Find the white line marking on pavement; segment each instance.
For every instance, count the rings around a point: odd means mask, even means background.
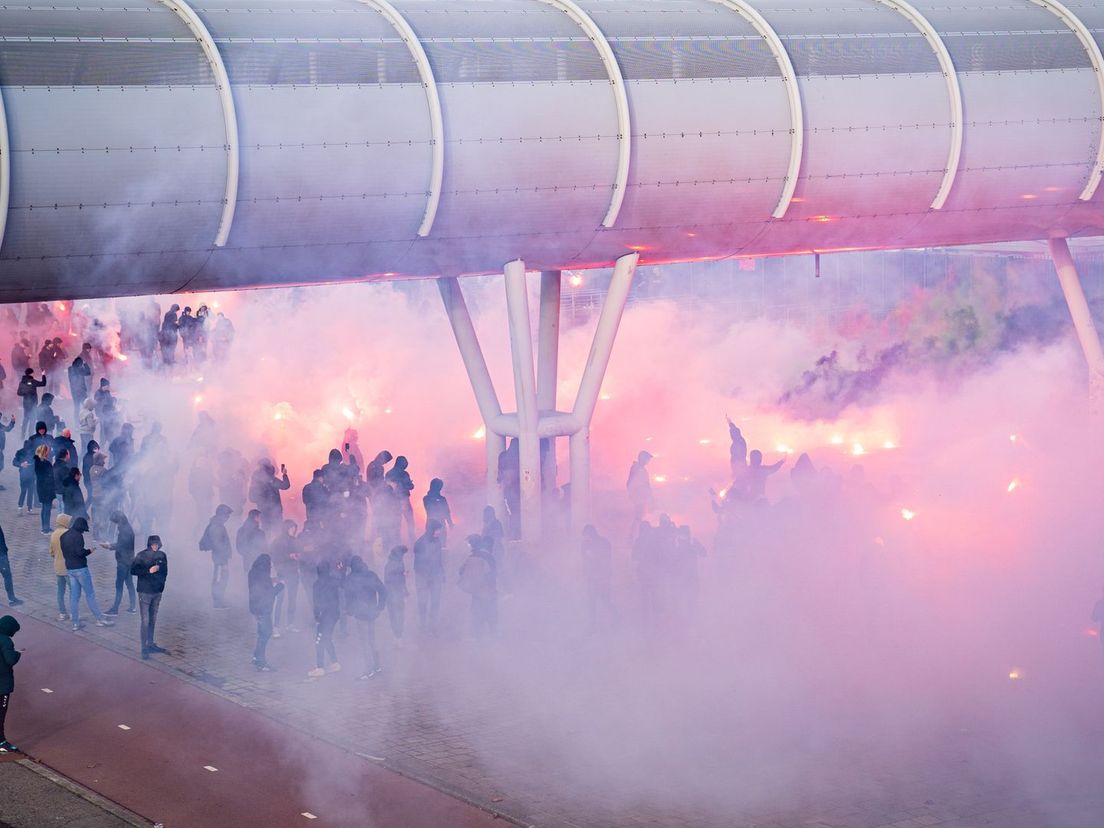
[[[49,688],[41,688],[43,692],[47,694],[51,694],[55,691]]]
[[[119,724],[118,727],[120,730],[129,731],[131,728],[127,725],[123,724]]]
[[[202,767],[206,770],[210,772],[217,772],[218,770],[219,769],[213,766],[207,765]]]
[[[301,815],[302,816],[309,820],[313,820],[318,818],[317,816],[309,812],[302,812]]]

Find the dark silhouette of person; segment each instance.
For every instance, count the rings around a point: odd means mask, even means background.
[[[443,549],[440,537],[441,524],[435,520],[429,520],[425,532],[415,543],[413,564],[419,616],[419,629],[421,633],[436,632],[441,593],[445,577],[443,561]]]
[[[35,422],[34,412],[38,405],[38,389],[47,386],[47,376],[43,374],[41,380],[34,380],[33,369],[27,368],[19,382],[16,392],[22,401],[23,413],[23,429],[21,433],[24,437],[28,434],[30,424]]]
[[[230,507],[224,504],[220,504],[207,526],[199,542],[199,550],[211,552],[213,567],[213,573],[211,589],[213,608],[222,609],[229,607],[224,600],[229,578],[229,565],[231,558],[231,543],[226,524],[229,518],[233,513]]]

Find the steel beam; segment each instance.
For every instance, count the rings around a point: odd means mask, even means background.
[[[431,231],[438,211],[442,191],[445,144],[443,114],[438,88],[433,70],[423,46],[413,28],[396,7],[386,0],[358,0],[381,14],[396,30],[407,47],[415,63],[426,95],[430,121],[432,150],[430,184],[425,212],[417,233],[418,237],[427,237]]]
[[[939,210],[943,208],[948,198],[958,173],[964,143],[964,107],[960,81],[951,55],[941,36],[932,24],[920,11],[904,0],[876,0],[905,17],[922,33],[935,53],[945,79],[951,112],[951,139],[948,157],[941,185],[931,205],[932,210]]]
[[[787,93],[791,122],[791,150],[787,173],[780,199],[772,215],[779,219],[784,218],[792,202],[800,174],[804,143],[804,114],[797,74],[783,42],[777,32],[762,15],[744,0],[713,0],[734,11],[751,24],[767,43],[780,68],[783,83]]]
[[[562,277],[561,271],[546,271],[541,273],[538,331],[537,380],[536,384],[537,404],[541,419],[556,410],[558,378],[558,363]],[[541,466],[544,488],[555,488],[557,483],[556,440],[548,437],[549,441],[549,452],[546,460]]]
[[[3,98],[2,88],[0,88],[0,249],[2,249],[10,200],[11,166],[11,157],[10,140]]]
[[[1096,153],[1089,179],[1079,197],[1083,201],[1090,201],[1099,187],[1104,170],[1104,56],[1089,27],[1075,15],[1072,11],[1056,0],[1030,0],[1035,4],[1049,11],[1058,17],[1077,37],[1086,51],[1092,64],[1097,84],[1101,112],[1100,119],[1101,131],[1097,140]]]
[[[1056,268],[1058,277],[1080,344],[1088,365],[1090,397],[1095,405],[1104,402],[1104,351],[1084,293],[1076,266],[1065,238],[1051,238],[1049,242],[1049,249]]]
[[[196,12],[182,0],[158,0],[166,7],[176,14],[185,24],[199,43],[211,67],[223,114],[227,170],[222,213],[214,243],[214,247],[223,247],[227,242],[235,214],[239,183],[240,167],[240,151],[237,118],[230,83],[224,62],[211,34]]]
[[[601,227],[610,228],[615,225],[623,203],[627,188],[631,157],[631,143],[632,139],[630,106],[625,81],[615,54],[610,43],[595,21],[573,0],[542,0],[564,11],[583,31],[596,48],[607,72],[614,97],[618,129],[618,160],[612,195],[607,212],[601,223]]]

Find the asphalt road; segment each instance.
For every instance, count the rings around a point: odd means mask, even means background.
[[[15,644],[26,653],[17,668],[17,686],[8,716],[8,736],[31,756],[108,799],[169,828],[342,825],[375,828],[433,826],[464,828],[505,824],[489,814],[324,741],[281,727],[278,722],[99,646],[86,639],[23,616]]]

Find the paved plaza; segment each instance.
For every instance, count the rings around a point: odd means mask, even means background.
[[[522,590],[502,599],[500,640],[479,647],[468,636],[465,597],[451,582],[447,588],[442,635],[431,639],[410,635],[403,649],[396,648],[385,623],[379,627],[386,668],[381,678],[358,682],[362,664],[353,627],[336,641],[343,672],[312,681],[313,635],[287,632],[268,648],[276,673],[259,674],[249,665],[255,627],[245,608],[237,559],[230,610],[212,611],[207,590],[208,561],[181,529],[165,533],[172,569],[159,623],[158,641],[172,652],[145,663],[149,667],[285,724],[293,744],[296,732],[308,732],[525,826],[717,825],[765,828],[895,828],[997,826],[1004,828],[1096,828],[1104,823],[1104,790],[1093,784],[1095,768],[1068,767],[1056,756],[1052,772],[1025,775],[1003,756],[985,722],[947,716],[942,728],[872,748],[860,730],[849,736],[846,721],[835,736],[763,733],[718,711],[714,733],[700,723],[728,692],[683,694],[683,670],[700,658],[691,641],[666,649],[627,635],[587,635],[581,606],[531,604]],[[37,516],[15,516],[12,473],[5,472],[0,508],[18,593],[26,602],[18,611],[67,630],[69,625],[57,619],[54,574]],[[137,617],[121,612],[114,628],[86,627],[75,637],[138,660]],[[110,606],[115,568],[111,551],[98,550],[92,564],[100,606]],[[1102,727],[1092,704],[1087,704],[1084,720],[1096,725],[1081,736],[1099,745]],[[673,723],[688,741],[682,745],[656,722]],[[644,686],[635,665],[650,664]],[[299,623],[309,628],[301,597]]]

